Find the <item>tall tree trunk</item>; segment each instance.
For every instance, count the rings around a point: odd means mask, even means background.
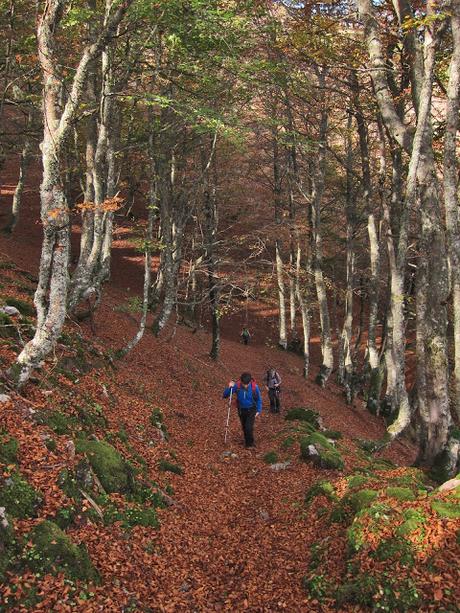
[[[347,401],[351,405],[353,395],[352,386],[353,371],[354,369],[351,349],[353,328],[353,302],[355,257],[354,242],[355,210],[356,204],[352,178],[353,156],[353,151],[351,135],[352,123],[352,117],[349,113],[345,143],[347,154],[346,177],[346,203],[345,207],[346,225],[346,279],[345,302],[344,320],[339,342],[338,372],[337,377],[339,384],[344,385]]]
[[[18,222],[22,203],[22,195],[25,183],[26,175],[32,156],[32,144],[30,135],[26,135],[26,137],[20,159],[18,180],[13,197],[10,221],[5,228],[5,233],[13,233]],[[31,124],[31,111],[29,115],[28,127],[30,128]]]
[[[452,5],[451,25],[453,40],[453,51],[449,71],[449,80],[447,90],[446,117],[446,127],[444,145],[444,195],[448,252],[451,280],[451,290],[453,306],[454,352],[454,405],[459,421],[460,419],[460,228],[458,216],[458,182],[456,146],[459,121],[460,57],[460,0],[453,0]]]
[[[334,362],[333,355],[331,332],[326,285],[324,279],[322,265],[321,207],[324,188],[326,167],[326,146],[328,123],[328,117],[327,110],[323,108],[321,114],[319,140],[318,138],[319,148],[315,168],[312,178],[312,192],[311,217],[313,264],[314,276],[319,307],[321,334],[322,364],[315,380],[320,386],[324,387],[332,371]],[[319,74],[320,86],[324,87],[324,74]]]
[[[42,147],[43,175],[40,191],[42,221],[44,234],[39,271],[39,279],[34,301],[37,312],[37,323],[35,335],[25,346],[8,372],[9,376],[20,386],[27,382],[32,372],[51,351],[61,331],[65,320],[69,277],[68,272],[70,245],[70,229],[68,208],[61,178],[61,165],[64,148],[73,127],[73,121],[83,95],[90,62],[105,48],[133,0],[124,0],[118,6],[104,26],[96,41],[86,46],[75,73],[64,110],[59,107],[61,83],[55,46],[55,37],[64,9],[64,0],[49,0],[39,21],[37,29],[38,50],[43,76],[43,108],[45,116]]]
[[[308,378],[310,362],[310,331],[311,333],[309,302],[309,279],[311,275],[311,263],[309,253],[307,253],[306,271],[307,273],[304,283],[301,282],[302,258],[300,240],[297,234],[297,248],[295,281],[296,295],[300,308],[302,321],[303,341],[303,374],[304,378]]]
[[[275,241],[275,260],[279,307],[279,346],[286,350],[287,346],[286,300],[286,291],[284,279],[284,275],[282,255],[282,241],[278,236]],[[275,223],[278,225],[282,223],[282,190],[281,167],[278,139],[278,132],[276,128],[273,129],[273,187],[275,215]],[[277,236],[280,229],[276,228]]]

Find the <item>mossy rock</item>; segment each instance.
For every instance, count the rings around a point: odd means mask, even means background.
[[[363,509],[357,513],[351,525],[347,531],[347,537],[349,546],[352,551],[356,552],[366,546],[365,536],[366,530],[379,533],[382,523],[387,525],[392,519],[392,509],[386,505],[378,502],[375,502],[368,507]]]
[[[12,338],[16,339],[18,335],[16,328],[11,317],[5,313],[0,313],[0,338]]]
[[[411,488],[414,492],[420,489],[424,489],[427,481],[428,480],[426,474],[421,470],[417,468],[406,468],[403,474],[391,478],[389,482],[390,486],[400,487],[407,488]]]
[[[287,450],[291,448],[295,443],[295,438],[292,436],[287,436],[281,443],[281,447],[283,450]]]
[[[95,428],[105,429],[108,427],[108,423],[104,413],[104,408],[99,403],[88,403],[85,407],[77,406],[76,408],[79,420],[82,423],[86,430],[91,432]]]
[[[92,468],[96,474],[105,490],[109,493],[119,492],[124,493],[129,492],[133,490],[133,470],[113,446],[104,441],[99,441],[80,439],[76,443],[76,452],[85,454]]]
[[[358,574],[357,578],[346,582],[337,588],[335,595],[336,604],[338,608],[342,608],[346,604],[358,605],[371,608],[374,603],[374,595],[378,589],[378,583],[375,577],[365,573],[363,574]]]
[[[304,421],[310,424],[316,429],[320,427],[320,418],[319,413],[311,409],[307,408],[300,408],[293,408],[288,410],[285,416],[285,420],[290,421],[296,421],[294,420]]]
[[[378,491],[370,489],[364,489],[354,493],[346,495],[343,500],[344,504],[349,504],[354,512],[357,513],[362,510],[370,506],[375,501],[379,494]]]
[[[278,462],[278,454],[274,451],[268,451],[263,457],[264,462],[269,465],[274,464]]]
[[[0,435],[0,462],[7,464],[13,464],[17,463],[18,459],[19,445],[18,440],[5,432],[1,432]]]
[[[17,545],[11,520],[5,511],[1,511],[0,514],[0,584],[6,579],[5,574],[13,559],[17,549]]]
[[[330,430],[323,430],[322,433],[327,439],[337,440],[341,440],[343,437],[342,433],[340,431]]]
[[[460,502],[453,502],[438,500],[434,500],[431,504],[434,511],[439,515],[444,518],[451,519],[460,519]]]
[[[331,596],[333,589],[333,585],[324,573],[312,573],[309,575],[304,577],[302,581],[303,587],[310,597],[320,602],[326,598]]]
[[[305,496],[305,504],[308,505],[317,497],[321,495],[325,496],[328,500],[333,501],[337,501],[338,499],[335,489],[332,483],[328,481],[323,480],[316,483],[311,487],[310,487]]]
[[[348,488],[351,489],[359,488],[368,483],[370,479],[368,478],[370,477],[360,474],[355,474],[347,478],[348,484]]]
[[[35,307],[28,302],[21,299],[16,298],[12,297],[7,297],[5,300],[5,304],[9,306],[15,307],[22,315],[26,316],[30,316],[30,317],[35,315]]]
[[[184,473],[184,469],[180,466],[163,459],[161,459],[158,464],[158,467],[160,471],[165,472],[171,472],[175,474],[181,475]]]
[[[429,476],[435,482],[440,484],[445,482],[453,477],[452,459],[447,449],[445,449],[439,453],[434,460],[432,467],[430,471]]]
[[[301,438],[300,443],[300,456],[304,461],[308,461],[312,459],[315,465],[326,469],[331,469],[342,470],[344,467],[344,462],[340,453],[335,447],[324,435],[318,432],[314,432],[309,435]],[[309,447],[311,445],[315,447],[319,455],[311,457]]]
[[[379,561],[384,561],[391,560],[399,563],[407,567],[412,567],[414,564],[414,552],[411,543],[399,535],[395,537],[383,540],[379,544],[375,552],[373,552],[372,557]]]
[[[389,487],[385,489],[385,494],[390,497],[402,501],[412,501],[416,499],[416,495],[414,493],[410,488],[404,487]]]
[[[112,525],[113,523],[120,522],[121,527],[128,530],[136,526],[156,528],[159,526],[159,523],[156,509],[152,506],[145,506],[137,504],[120,510],[115,504],[111,503],[104,508],[104,525]]]
[[[427,521],[425,514],[420,510],[411,508],[407,509],[403,512],[404,521],[396,530],[396,534],[399,536],[405,536],[413,533],[418,530],[422,528]]]
[[[164,422],[164,416],[162,410],[157,407],[152,409],[149,420],[152,426],[158,430],[161,434],[164,440],[169,440],[169,434],[166,426]]]
[[[39,424],[48,426],[54,432],[59,435],[70,434],[80,427],[77,420],[74,416],[69,416],[59,411],[52,410],[50,411],[40,411],[34,416],[34,420]]]
[[[37,509],[41,502],[41,498],[34,488],[26,481],[22,477],[19,472],[14,472],[8,477],[4,478],[0,478],[0,507],[5,507],[8,514],[14,517],[22,519],[35,516]]]
[[[92,564],[85,547],[75,545],[56,523],[46,520],[34,527],[29,536],[33,546],[25,552],[25,560],[27,564],[33,571],[42,573],[53,572],[62,572],[70,579],[77,579],[96,582],[99,580],[99,575]]]

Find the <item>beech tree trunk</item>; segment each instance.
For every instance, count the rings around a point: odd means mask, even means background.
[[[460,0],[452,0],[452,6],[451,27],[453,40],[453,51],[449,71],[449,80],[447,90],[446,115],[446,124],[444,144],[444,194],[447,240],[453,310],[454,345],[454,369],[453,373],[455,394],[453,404],[460,421],[460,228],[458,216],[458,163],[456,151],[459,120],[460,59]]]
[[[55,39],[65,6],[64,0],[49,0],[37,26],[38,53],[43,75],[43,92],[44,132],[42,144],[43,177],[40,189],[41,213],[44,234],[39,271],[39,279],[34,301],[37,312],[36,332],[32,340],[26,344],[7,374],[20,386],[27,382],[32,372],[51,351],[62,329],[65,320],[69,279],[68,271],[70,247],[70,229],[68,207],[61,177],[61,164],[66,142],[73,127],[73,121],[83,95],[87,76],[91,61],[105,48],[133,0],[125,0],[118,5],[96,40],[85,48],[73,79],[65,106],[61,110],[60,97],[62,84],[55,46]]]
[[[312,178],[311,230],[312,234],[313,269],[319,308],[321,333],[322,364],[315,380],[320,386],[324,387],[332,371],[334,362],[326,285],[324,279],[322,265],[321,209],[324,186],[326,166],[326,145],[328,122],[327,111],[323,108],[321,112],[320,129],[318,142],[319,146],[315,168]],[[319,77],[320,85],[324,87],[324,74]]]

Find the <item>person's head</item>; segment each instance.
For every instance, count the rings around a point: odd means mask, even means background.
[[[269,366],[268,369],[269,374],[270,376],[274,376],[274,375],[276,371],[276,370],[273,366]]]
[[[240,379],[241,382],[244,387],[248,387],[249,383],[251,382],[252,378],[251,374],[247,372],[245,372],[241,374]]]

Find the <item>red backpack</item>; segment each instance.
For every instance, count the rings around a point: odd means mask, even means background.
[[[256,382],[254,378],[252,378],[251,381],[251,387],[253,395],[255,394],[256,388]],[[238,380],[236,385],[238,390],[241,389],[241,380]]]

